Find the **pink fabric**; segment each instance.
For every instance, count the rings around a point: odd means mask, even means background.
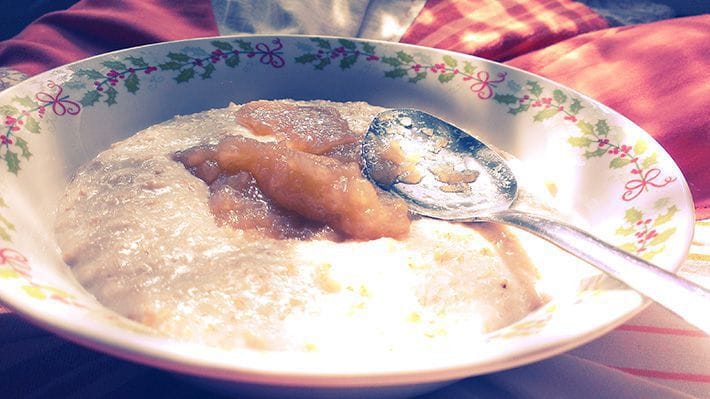
[[[701,219],[710,217],[710,102],[710,42],[707,37],[710,30],[710,14],[700,16],[667,20],[649,24],[602,30],[575,37],[544,49],[515,58],[509,64],[544,76],[574,88],[600,101],[629,118],[650,133],[670,154],[679,166],[689,183],[696,207],[696,218]]]
[[[174,1],[170,0],[83,0],[67,10],[49,13],[33,23],[13,39],[0,43],[0,66],[9,67],[29,75],[34,75],[60,65],[101,53],[134,46],[164,41],[219,35],[212,11],[211,0]]]

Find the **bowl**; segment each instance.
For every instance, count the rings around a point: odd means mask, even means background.
[[[440,50],[402,44],[334,37],[245,35],[178,41],[138,47],[93,57],[48,71],[0,93],[0,176],[0,301],[28,320],[70,340],[105,353],[190,376],[221,388],[273,393],[282,390],[360,395],[375,392],[395,396],[425,391],[457,379],[518,366],[558,354],[598,337],[639,312],[647,302],[637,293],[564,255],[546,258],[539,271],[549,290],[550,301],[529,315],[507,327],[476,337],[471,348],[432,353],[367,354],[347,356],[238,349],[229,351],[169,339],[106,308],[78,284],[62,258],[52,231],[59,199],[76,169],[112,144],[147,127],[170,118],[257,99],[322,99],[338,101],[365,101],[379,106],[420,108],[454,123],[518,158],[523,179],[539,182],[554,209],[573,216],[577,223],[603,239],[671,271],[677,270],[687,254],[693,230],[693,205],[686,182],[672,159],[647,133],[620,114],[582,94],[544,78],[488,60]],[[533,241],[531,256],[544,245]]]

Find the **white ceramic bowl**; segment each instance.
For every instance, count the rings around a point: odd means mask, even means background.
[[[220,380],[227,385],[242,382],[271,386],[314,387],[363,393],[363,389],[425,390],[441,382],[520,365],[557,354],[603,334],[642,308],[643,298],[606,278],[582,277],[564,271],[566,265],[552,262],[545,273],[560,268],[558,283],[568,291],[519,322],[484,336],[475,354],[464,351],[431,355],[338,357],[242,350],[228,352],[170,340],[101,306],[77,284],[60,256],[52,231],[58,199],[75,169],[111,144],[159,121],[237,102],[274,98],[360,100],[388,107],[412,107],[426,110],[465,128],[522,160],[526,170],[546,185],[558,209],[578,215],[581,224],[604,239],[672,271],[684,261],[693,231],[693,205],[685,180],[671,158],[647,133],[614,111],[577,92],[540,77],[493,62],[449,52],[399,44],[350,39],[291,36],[234,36],[157,44],[102,55],[61,67],[30,79],[0,94],[0,207],[0,301],[33,322],[71,340],[120,357],[198,377]]]

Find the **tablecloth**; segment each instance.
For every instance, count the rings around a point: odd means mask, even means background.
[[[616,109],[653,135],[677,161],[692,189],[698,222],[690,253],[679,274],[710,287],[710,163],[710,119],[707,115],[710,103],[710,14],[674,19],[663,6],[649,1],[491,0],[397,0],[351,1],[318,0],[288,1],[203,0],[187,1],[151,0],[83,0],[66,10],[46,14],[12,39],[0,43],[0,85],[5,86],[58,65],[98,53],[153,42],[231,33],[309,33],[367,37],[444,48],[505,62],[566,84]],[[710,397],[710,337],[654,304],[610,333],[570,352],[527,366],[465,380],[424,396],[428,398],[657,398]],[[30,325],[0,306],[0,398],[101,397],[209,397],[214,395],[174,374],[120,360],[78,346]],[[624,21],[651,21],[657,22],[611,27]],[[634,11],[621,16],[615,9]]]

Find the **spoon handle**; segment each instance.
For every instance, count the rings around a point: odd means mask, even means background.
[[[521,228],[545,239],[594,266],[685,319],[705,332],[710,334],[710,292],[702,287],[617,248],[571,225],[515,210],[504,210],[487,216],[483,219],[502,223]]]

